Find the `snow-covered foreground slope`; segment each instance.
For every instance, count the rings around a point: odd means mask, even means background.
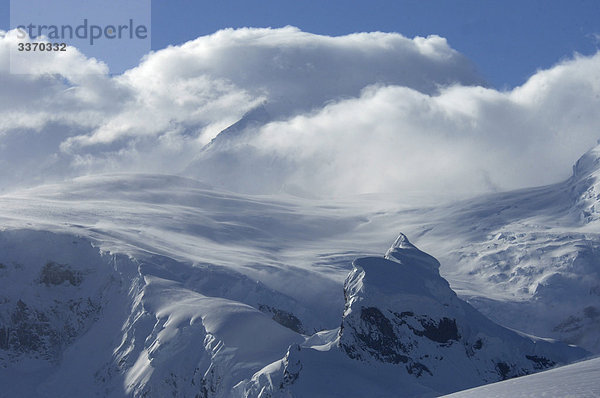
[[[600,358],[595,358],[535,374],[496,383],[448,395],[445,397],[460,398],[535,398],[539,397],[556,398],[591,398],[600,396]]]

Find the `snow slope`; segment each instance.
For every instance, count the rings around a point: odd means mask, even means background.
[[[566,398],[576,397],[581,398],[600,397],[600,357],[588,360],[539,373],[488,385],[448,395],[444,397],[463,398],[485,397],[490,398],[508,398],[517,397],[522,398],[531,397]]]
[[[29,230],[8,230],[1,233],[2,279],[0,368],[4,396],[134,396],[159,395],[193,396],[204,390],[206,396],[229,396],[229,389],[240,380],[249,377],[263,365],[278,358],[291,343],[303,341],[300,334],[274,320],[278,305],[294,305],[295,301],[272,292],[255,282],[253,289],[243,292],[253,300],[271,305],[262,311],[239,301],[202,294],[211,290],[189,282],[196,278],[215,283],[219,289],[240,289],[228,275],[188,265],[187,275],[173,275],[185,270],[172,260],[156,255],[149,255],[132,258],[101,252],[88,240],[71,235]]]
[[[159,395],[229,397],[231,388],[285,353],[289,345],[304,341],[302,334],[337,326],[344,299],[337,288],[347,270],[351,253],[325,254],[321,265],[307,266],[307,253],[322,252],[328,240],[340,239],[349,230],[365,222],[361,217],[337,215],[334,207],[314,208],[290,201],[247,197],[214,190],[192,180],[166,176],[122,175],[85,178],[63,185],[43,187],[2,197],[2,216],[0,282],[3,286],[0,307],[1,352],[0,377],[6,396],[130,396]]]

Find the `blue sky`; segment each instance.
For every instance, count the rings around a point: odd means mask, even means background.
[[[364,1],[333,0],[323,1],[259,0],[196,1],[176,0],[153,0],[152,5],[152,47],[156,50],[171,44],[179,44],[202,35],[209,34],[226,27],[278,27],[292,24],[307,32],[329,35],[340,35],[363,31],[377,31],[398,32],[406,36],[437,34],[447,38],[451,46],[469,57],[492,86],[502,89],[520,85],[539,68],[547,68],[576,52],[588,55],[596,52],[599,46],[600,24],[600,2],[595,0],[571,0],[485,1],[469,0],[447,1],[425,1],[421,0],[401,1],[384,0]],[[0,0],[0,28],[8,28],[9,0]]]
[[[475,0],[445,1],[414,0],[410,1],[381,0],[367,1],[330,0],[326,1],[292,1],[288,0],[266,1],[250,1],[246,0],[198,2],[179,0],[158,1],[153,1],[153,47],[158,48],[188,40],[198,35],[207,34],[224,27],[267,26],[275,27],[293,25],[312,33],[339,35],[361,31],[393,31],[408,36],[436,34],[447,38],[451,45],[474,61],[486,79],[497,88],[519,85],[539,68],[545,68],[574,53],[591,54],[598,49],[598,39],[594,34],[600,34],[600,1],[594,0],[520,0],[485,1]]]

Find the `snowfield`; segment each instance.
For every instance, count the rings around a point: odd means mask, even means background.
[[[500,398],[519,397],[517,398],[536,397],[561,398],[581,397],[590,398],[600,396],[600,357],[557,368],[537,374],[500,382],[444,396],[450,398],[472,398],[479,397]]]
[[[400,205],[390,198],[362,196],[335,200],[306,199],[287,195],[248,195],[219,190],[191,179],[166,175],[120,174],[81,177],[71,181],[13,192],[0,197],[0,380],[4,386],[0,396],[198,396],[202,397],[259,396],[367,396],[432,396],[545,369],[589,355],[585,351],[529,337],[523,333],[578,344],[591,353],[599,353],[600,297],[598,211],[599,147],[581,157],[570,180],[551,186],[491,195],[436,207]],[[413,241],[397,241],[384,259],[383,254],[401,230]],[[471,376],[457,379],[451,375],[457,367]],[[587,378],[592,385],[578,396],[585,396],[599,384]],[[596,360],[582,363],[595,372]],[[468,302],[501,326],[475,311]]]

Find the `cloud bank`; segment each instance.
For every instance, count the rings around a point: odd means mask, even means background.
[[[363,193],[372,192],[432,191],[443,195],[458,196],[554,183],[569,176],[572,163],[600,139],[600,54],[588,58],[579,57],[536,74],[524,85],[511,91],[501,92],[483,87],[449,86],[432,95],[397,85],[367,87],[359,97],[331,104],[314,114],[300,116],[265,126],[248,144],[273,157],[294,159],[298,166],[282,179],[282,184],[293,184],[301,188],[318,186],[337,194],[353,191],[354,187]]]
[[[109,76],[106,64],[87,58],[72,47],[66,53],[46,54],[38,60],[13,58],[22,74],[10,73],[7,60],[10,48],[15,44],[14,31],[0,36],[0,172],[2,189],[91,173],[122,171],[187,174],[228,189],[260,193],[286,191],[335,196],[371,192],[416,193],[461,196],[555,182],[568,176],[571,164],[600,137],[600,56],[576,57],[533,75],[525,85],[506,92],[487,88],[471,63],[438,36],[408,38],[392,33],[363,33],[338,37],[318,36],[290,27],[280,29],[230,29],[146,55],[137,67],[117,76]],[[273,121],[222,147],[202,150],[213,137],[263,102]]]

